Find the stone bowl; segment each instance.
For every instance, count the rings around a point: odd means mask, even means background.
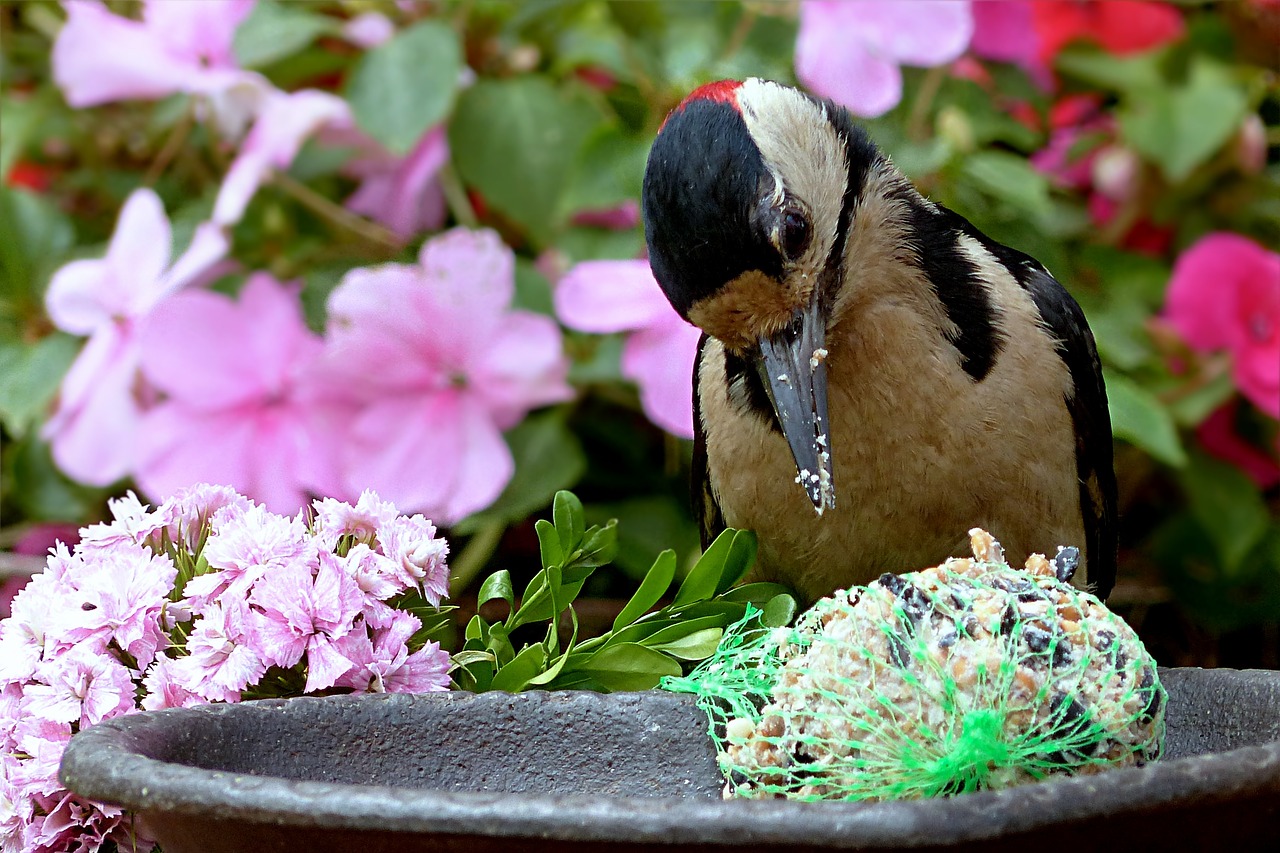
[[[104,722],[73,737],[60,766],[63,784],[83,796],[136,811],[167,853],[240,851],[385,852],[551,850],[668,851],[673,848],[744,851],[935,849],[989,851],[1256,849],[1280,849],[1280,672],[1170,669],[1160,675],[1169,692],[1166,758],[1149,766],[936,800],[878,803],[721,801],[720,780],[704,716],[688,698],[659,692],[607,695],[578,693],[367,695],[261,701],[136,714]]]

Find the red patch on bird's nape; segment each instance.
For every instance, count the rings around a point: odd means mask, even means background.
[[[663,122],[663,127],[671,116],[684,110],[688,105],[697,101],[706,101],[727,103],[735,109],[739,109],[738,94],[743,82],[736,80],[721,80],[702,85],[691,92],[670,112]]]

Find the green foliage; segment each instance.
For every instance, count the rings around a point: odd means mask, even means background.
[[[617,521],[587,527],[583,505],[571,492],[559,491],[553,502],[553,521],[539,520],[536,524],[542,567],[517,599],[509,571],[492,573],[479,587],[478,607],[499,599],[507,604],[508,616],[494,623],[477,614],[466,627],[464,646],[455,657],[455,683],[466,690],[583,689],[611,692],[650,689],[664,676],[680,676],[686,663],[699,661],[714,653],[725,626],[741,619],[749,606],[763,608],[775,625],[785,624],[794,613],[795,603],[788,592],[778,585],[759,583],[731,589],[755,561],[755,535],[747,531],[725,530],[692,568],[668,605],[658,607],[674,583],[677,560],[673,550],[662,551],[606,634],[581,640],[573,602],[594,571],[615,559],[617,548]],[[536,627],[543,633],[542,640],[519,644],[512,636],[518,631],[528,632]],[[567,641],[560,636],[563,627],[570,628]]]

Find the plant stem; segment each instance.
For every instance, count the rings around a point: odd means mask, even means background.
[[[403,243],[397,236],[384,227],[352,213],[345,208],[322,196],[284,172],[277,171],[272,174],[271,183],[310,210],[338,227],[351,231],[366,240],[397,251],[402,247]]]
[[[443,166],[437,174],[448,207],[454,218],[459,224],[472,229],[479,228],[479,220],[467,196],[465,189],[452,164],[448,163]]]
[[[194,111],[190,102],[186,109],[149,168],[143,178],[143,186],[152,187],[171,163],[187,139],[194,124]]]
[[[909,138],[915,141],[923,141],[927,136],[927,122],[930,109],[950,69],[949,65],[944,64],[929,69],[925,74],[913,105],[907,125],[907,133]]]
[[[492,521],[484,524],[477,529],[452,565],[453,572],[450,581],[450,597],[457,598],[467,589],[487,563],[495,551],[506,528],[505,522]]]

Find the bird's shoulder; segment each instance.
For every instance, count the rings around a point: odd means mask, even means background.
[[[703,332],[698,343],[693,374],[693,401],[694,443],[691,476],[691,506],[699,526],[702,547],[704,551],[726,526],[721,508],[715,495],[710,476],[707,452],[707,439],[702,416],[700,380],[701,366],[707,353],[707,347],[710,336]]]

